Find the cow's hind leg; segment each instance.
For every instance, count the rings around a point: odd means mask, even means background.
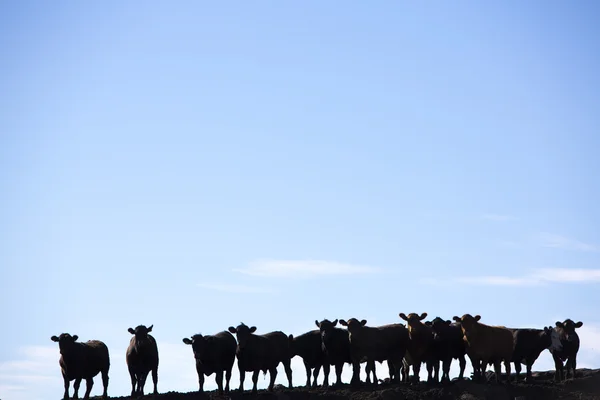
[[[152,370],[152,375],[153,385],[154,387],[153,394],[158,394],[157,386],[158,382],[158,365],[156,368]]]
[[[466,368],[466,360],[464,355],[463,355],[458,358],[459,362],[460,370],[458,379],[460,380],[464,379],[464,372]],[[450,367],[448,367],[448,372],[449,372]],[[449,378],[449,374],[448,374],[448,378]]]
[[[322,365],[318,365],[314,368],[313,375],[313,380],[312,385],[313,387],[317,387],[317,379],[320,372],[321,366]],[[291,389],[291,386],[290,387]]]
[[[261,370],[254,370],[252,376],[252,380],[253,384],[252,393],[256,393],[257,391],[257,383],[260,371]],[[271,390],[270,387],[269,385],[269,390]],[[272,374],[271,375],[272,377]]]
[[[82,379],[83,378],[76,378],[74,384],[74,390],[73,399],[77,399],[78,397],[78,393]]]
[[[509,383],[511,382],[511,364],[510,360],[505,360],[504,363],[506,374],[506,382]]]
[[[137,380],[136,375],[130,368],[129,372],[131,381],[131,384],[132,388],[130,397],[134,397],[137,391],[136,388],[137,384]]]
[[[223,371],[221,370],[215,372],[215,378],[218,388],[218,394],[221,395],[223,394]]]
[[[108,385],[109,383],[108,368],[101,372],[102,381],[103,385],[103,396],[102,394],[103,399],[106,399],[108,397],[107,392]]]
[[[520,361],[516,361],[514,362],[515,372],[515,381],[518,382],[520,378],[520,374],[522,369]],[[529,371],[529,365],[527,365],[527,371]],[[529,372],[527,372],[527,377],[529,374]]]
[[[70,382],[68,378],[63,374],[64,387],[65,391],[64,390],[63,400],[68,400],[69,398],[69,390]]]
[[[239,375],[240,375],[239,391],[242,392],[243,392],[244,388],[245,372],[238,362]]]
[[[232,366],[228,368],[225,373],[225,381],[226,379],[225,392],[227,392],[227,394],[230,390],[230,381],[232,374]]]
[[[286,376],[288,380],[288,386],[291,390],[292,387],[293,389],[292,378],[291,359],[286,359],[281,363],[283,363]],[[315,384],[316,382],[316,377],[315,379]],[[273,380],[273,384],[274,386],[274,382]],[[318,375],[318,370],[317,373]]]
[[[304,363],[306,375],[306,383],[305,385],[307,388],[310,387],[311,381],[311,369],[308,363],[308,362],[305,361]]]
[[[277,374],[278,374],[277,368],[276,367],[269,369],[270,378],[270,382],[268,387],[268,391],[272,392],[274,390],[274,386]]]
[[[328,361],[326,360],[323,365],[323,372],[324,376],[323,383],[323,387],[328,387],[329,385],[329,376],[331,367]]]

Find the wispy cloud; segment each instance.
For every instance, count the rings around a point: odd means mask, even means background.
[[[528,274],[514,277],[497,275],[460,277],[452,279],[446,280],[428,278],[420,280],[421,284],[437,285],[451,282],[472,285],[505,286],[535,286],[556,283],[578,283],[582,284],[589,283],[600,283],[600,269],[581,269],[559,268],[544,268],[542,269],[537,269]]]
[[[481,215],[481,219],[502,222],[512,220],[516,220],[517,218],[511,215],[500,214],[490,213],[486,213]]]
[[[376,267],[356,265],[342,263],[329,261],[311,260],[300,261],[288,260],[259,260],[250,264],[247,268],[239,269],[234,269],[234,271],[253,276],[289,278],[307,278],[330,275],[347,275],[368,274],[380,272],[383,270]]]
[[[542,246],[544,247],[561,249],[588,252],[596,252],[600,251],[600,247],[596,245],[586,243],[578,240],[555,234],[544,232],[539,234],[539,240]]]
[[[236,284],[205,283],[200,283],[196,286],[207,289],[225,292],[234,293],[273,293],[276,291],[274,289],[252,286]]]

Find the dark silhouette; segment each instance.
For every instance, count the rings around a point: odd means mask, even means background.
[[[58,336],[52,336],[51,341],[58,342],[61,356],[59,362],[63,377],[65,390],[63,399],[69,399],[69,385],[71,380],[75,380],[73,398],[78,398],[78,392],[82,379],[86,379],[86,391],[83,398],[88,400],[93,384],[93,378],[100,372],[102,377],[103,387],[104,388],[102,397],[106,400],[109,379],[108,375],[110,364],[109,352],[107,347],[102,341],[96,340],[90,340],[84,343],[76,342],[79,336],[63,333]]]
[[[292,356],[300,356],[303,360],[307,376],[306,387],[311,387],[311,369],[314,369],[313,374],[312,386],[317,387],[317,380],[321,367],[323,367],[324,375],[324,386],[328,386],[328,376],[330,371],[330,367],[329,363],[325,362],[325,353],[322,348],[321,335],[319,330],[314,330],[305,333],[293,338],[291,344]]]
[[[576,359],[580,344],[580,339],[575,329],[580,327],[584,324],[580,322],[575,323],[572,319],[567,319],[563,322],[557,321],[555,329],[559,336],[563,349],[551,351],[555,364],[555,381],[561,381],[569,378],[569,371],[572,371],[572,378],[576,378]],[[564,370],[565,366],[563,361],[566,361],[566,375]]]
[[[294,336],[290,335],[289,337],[280,331],[275,331],[260,335],[254,334],[256,327],[249,327],[243,323],[236,327],[230,326],[228,331],[236,335],[238,343],[236,353],[240,375],[240,383],[239,390],[243,393],[243,387],[246,371],[252,371],[253,393],[257,393],[257,386],[258,376],[261,370],[265,374],[269,370],[270,378],[270,382],[268,387],[268,391],[273,391],[275,381],[277,374],[277,366],[282,362],[288,379],[289,388],[292,388],[292,371],[290,366],[291,358],[291,342]]]
[[[158,380],[158,373],[159,357],[157,344],[153,336],[148,333],[152,331],[153,325],[147,327],[143,325],[139,325],[135,329],[129,328],[128,332],[134,335],[131,339],[126,352],[126,361],[131,379],[132,388],[131,397],[144,395],[144,388],[147,377],[150,371],[152,372],[152,378],[154,386],[153,394],[158,394],[157,386]]]
[[[519,380],[521,369],[521,364],[526,364],[526,376],[525,380],[528,381],[532,379],[531,371],[533,365],[541,353],[546,349],[551,349],[551,353],[555,349],[559,351],[562,347],[558,333],[551,326],[541,329],[513,329],[514,349],[512,359],[516,373],[515,381]]]
[[[214,372],[216,375],[216,382],[218,386],[218,394],[223,394],[223,372],[225,372],[226,385],[225,386],[225,392],[229,392],[233,365],[235,360],[237,343],[232,334],[227,331],[223,331],[213,335],[208,335],[204,336],[200,334],[193,335],[191,338],[184,338],[183,343],[192,346],[198,375],[199,385],[199,391],[203,393],[204,375],[209,376]]]
[[[466,367],[466,344],[463,338],[463,334],[460,323],[453,323],[450,321],[437,317],[429,323],[432,329],[433,336],[432,349],[435,362],[442,362],[442,382],[449,382],[450,378],[449,373],[451,365],[453,359],[459,359],[460,370],[458,379],[462,380],[464,377],[464,371]]]
[[[403,369],[404,381],[409,382],[409,371],[411,364],[413,368],[413,379],[415,383],[419,383],[420,379],[419,375],[421,363],[425,362],[427,364],[428,376],[428,382],[439,381],[439,363],[434,363],[431,346],[433,338],[432,328],[421,321],[427,317],[427,313],[422,313],[420,316],[414,312],[407,315],[400,313],[400,318],[407,321],[409,338],[406,354],[403,363]]]
[[[360,363],[367,360],[367,367],[371,362],[373,377],[373,384],[378,385],[374,362],[377,361],[381,362],[388,361],[388,367],[393,367],[394,371],[393,377],[393,381],[400,382],[400,370],[401,370],[408,343],[408,331],[403,324],[391,324],[375,327],[370,327],[366,326],[367,320],[358,321],[356,318],[352,318],[347,321],[343,320],[339,321],[341,325],[346,326],[349,334],[350,349],[353,368],[353,374],[351,383],[355,385],[360,383]]]

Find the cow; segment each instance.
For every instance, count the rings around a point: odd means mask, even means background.
[[[454,321],[460,322],[462,331],[467,345],[466,351],[471,361],[473,368],[473,378],[477,380],[482,377],[486,367],[491,361],[494,365],[496,382],[499,382],[501,374],[501,363],[504,362],[507,377],[507,381],[510,381],[511,362],[514,346],[513,332],[508,328],[501,326],[490,326],[479,322],[481,318],[479,315],[473,316],[469,314],[465,314],[461,317],[453,316]]]
[[[463,334],[460,323],[453,323],[449,320],[444,320],[439,317],[435,317],[431,322],[425,323],[431,326],[433,335],[432,350],[434,359],[442,362],[442,382],[449,382],[450,378],[449,374],[451,365],[453,359],[458,359],[460,368],[458,379],[461,380],[464,378],[464,373],[466,365],[466,344],[463,338]]]
[[[363,360],[367,362],[367,366],[372,365],[373,384],[378,385],[375,368],[375,361],[388,361],[388,366],[392,365],[395,373],[390,377],[396,382],[400,382],[400,372],[408,344],[409,337],[408,331],[404,325],[399,323],[372,327],[366,326],[367,320],[360,321],[355,318],[352,318],[347,321],[343,320],[339,321],[342,326],[346,326],[349,334],[349,340],[353,369],[352,384],[360,384],[360,364]]]
[[[292,388],[292,372],[290,364],[292,356],[291,343],[293,339],[293,335],[288,336],[280,331],[275,331],[260,335],[255,334],[256,326],[249,327],[242,322],[238,327],[229,326],[228,331],[236,335],[238,344],[236,350],[236,354],[240,376],[239,392],[243,392],[243,388],[245,376],[245,372],[253,372],[252,378],[253,384],[252,392],[257,393],[257,383],[260,370],[265,374],[269,370],[270,378],[270,382],[268,387],[268,391],[272,392],[277,374],[277,366],[282,362],[287,376],[289,388]]]
[[[199,383],[199,392],[204,392],[204,376],[209,376],[214,372],[216,375],[215,379],[218,387],[218,394],[223,395],[223,373],[225,372],[226,385],[225,386],[225,392],[229,392],[233,365],[235,360],[237,343],[231,332],[223,331],[213,335],[206,335],[196,334],[188,338],[183,338],[183,344],[191,345],[196,363],[196,367]]]
[[[581,328],[583,324],[581,321],[576,323],[572,319],[567,319],[563,322],[557,321],[554,329],[559,336],[562,346],[561,350],[555,349],[551,350],[555,365],[555,381],[561,381],[569,378],[569,370],[572,370],[572,377],[575,378],[576,374],[576,359],[580,344],[580,340],[575,328]],[[564,370],[565,366],[566,366],[566,375]],[[566,365],[564,365],[564,361],[566,361]]]
[[[108,374],[110,366],[110,361],[108,348],[102,341],[96,340],[90,340],[84,343],[77,342],[78,335],[71,335],[68,333],[63,333],[58,336],[52,336],[51,340],[59,344],[60,355],[59,363],[64,382],[65,393],[62,399],[69,400],[69,386],[71,380],[75,380],[73,398],[78,398],[78,392],[82,379],[86,379],[86,391],[83,398],[88,400],[93,384],[93,378],[99,373],[101,373],[103,385],[103,399],[107,399],[107,391],[109,380]]]
[[[132,388],[131,397],[138,395],[143,397],[145,383],[148,375],[151,371],[154,388],[153,394],[158,394],[157,386],[158,380],[158,374],[159,356],[157,344],[155,338],[149,334],[152,331],[153,325],[148,326],[140,325],[134,329],[128,327],[128,332],[134,336],[130,338],[130,343],[126,351],[126,362],[130,376]]]
[[[438,381],[439,363],[434,363],[431,346],[433,338],[432,328],[421,321],[427,317],[427,312],[420,314],[412,313],[407,315],[403,313],[399,313],[399,317],[405,321],[407,321],[409,338],[407,350],[403,362],[403,373],[405,382],[409,382],[409,372],[411,364],[413,368],[413,379],[415,383],[420,383],[420,378],[419,376],[421,363],[426,361],[428,373],[428,382]],[[435,368],[435,378],[433,373]]]
[[[512,329],[514,342],[514,349],[512,359],[515,369],[516,375],[515,380],[519,380],[521,369],[521,364],[526,364],[526,376],[525,380],[528,381],[532,379],[531,370],[533,365],[543,350],[550,349],[551,354],[555,350],[560,350],[562,346],[560,340],[558,333],[551,326],[541,329]]]
[[[317,387],[317,380],[321,367],[323,367],[324,375],[324,380],[323,385],[328,387],[328,377],[330,370],[330,364],[325,361],[326,356],[321,344],[321,335],[319,330],[312,330],[293,338],[291,343],[292,357],[296,356],[300,356],[303,360],[307,376],[306,387],[311,387],[311,369],[314,369],[313,376],[312,386]]]

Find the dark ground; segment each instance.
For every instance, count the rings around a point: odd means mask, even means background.
[[[600,399],[600,369],[578,369],[576,379],[560,383],[552,383],[554,371],[540,372],[534,372],[534,379],[533,383],[501,384],[477,384],[469,380],[457,381],[444,385],[440,384],[432,385],[422,383],[417,387],[409,387],[404,384],[381,384],[377,387],[367,386],[359,388],[350,388],[349,384],[336,389],[325,389],[320,387],[312,389],[297,387],[291,390],[278,385],[273,393],[269,393],[264,390],[259,390],[257,394],[253,395],[248,391],[242,395],[235,390],[228,395],[219,396],[214,392],[207,392],[203,395],[193,392],[187,393],[169,392],[155,396],[151,395],[144,396],[144,400],[275,400],[342,400],[346,399],[359,400],[423,400],[427,399],[446,400],[550,400],[554,399],[569,400],[583,400]],[[129,399],[129,397],[115,397],[114,399]]]

